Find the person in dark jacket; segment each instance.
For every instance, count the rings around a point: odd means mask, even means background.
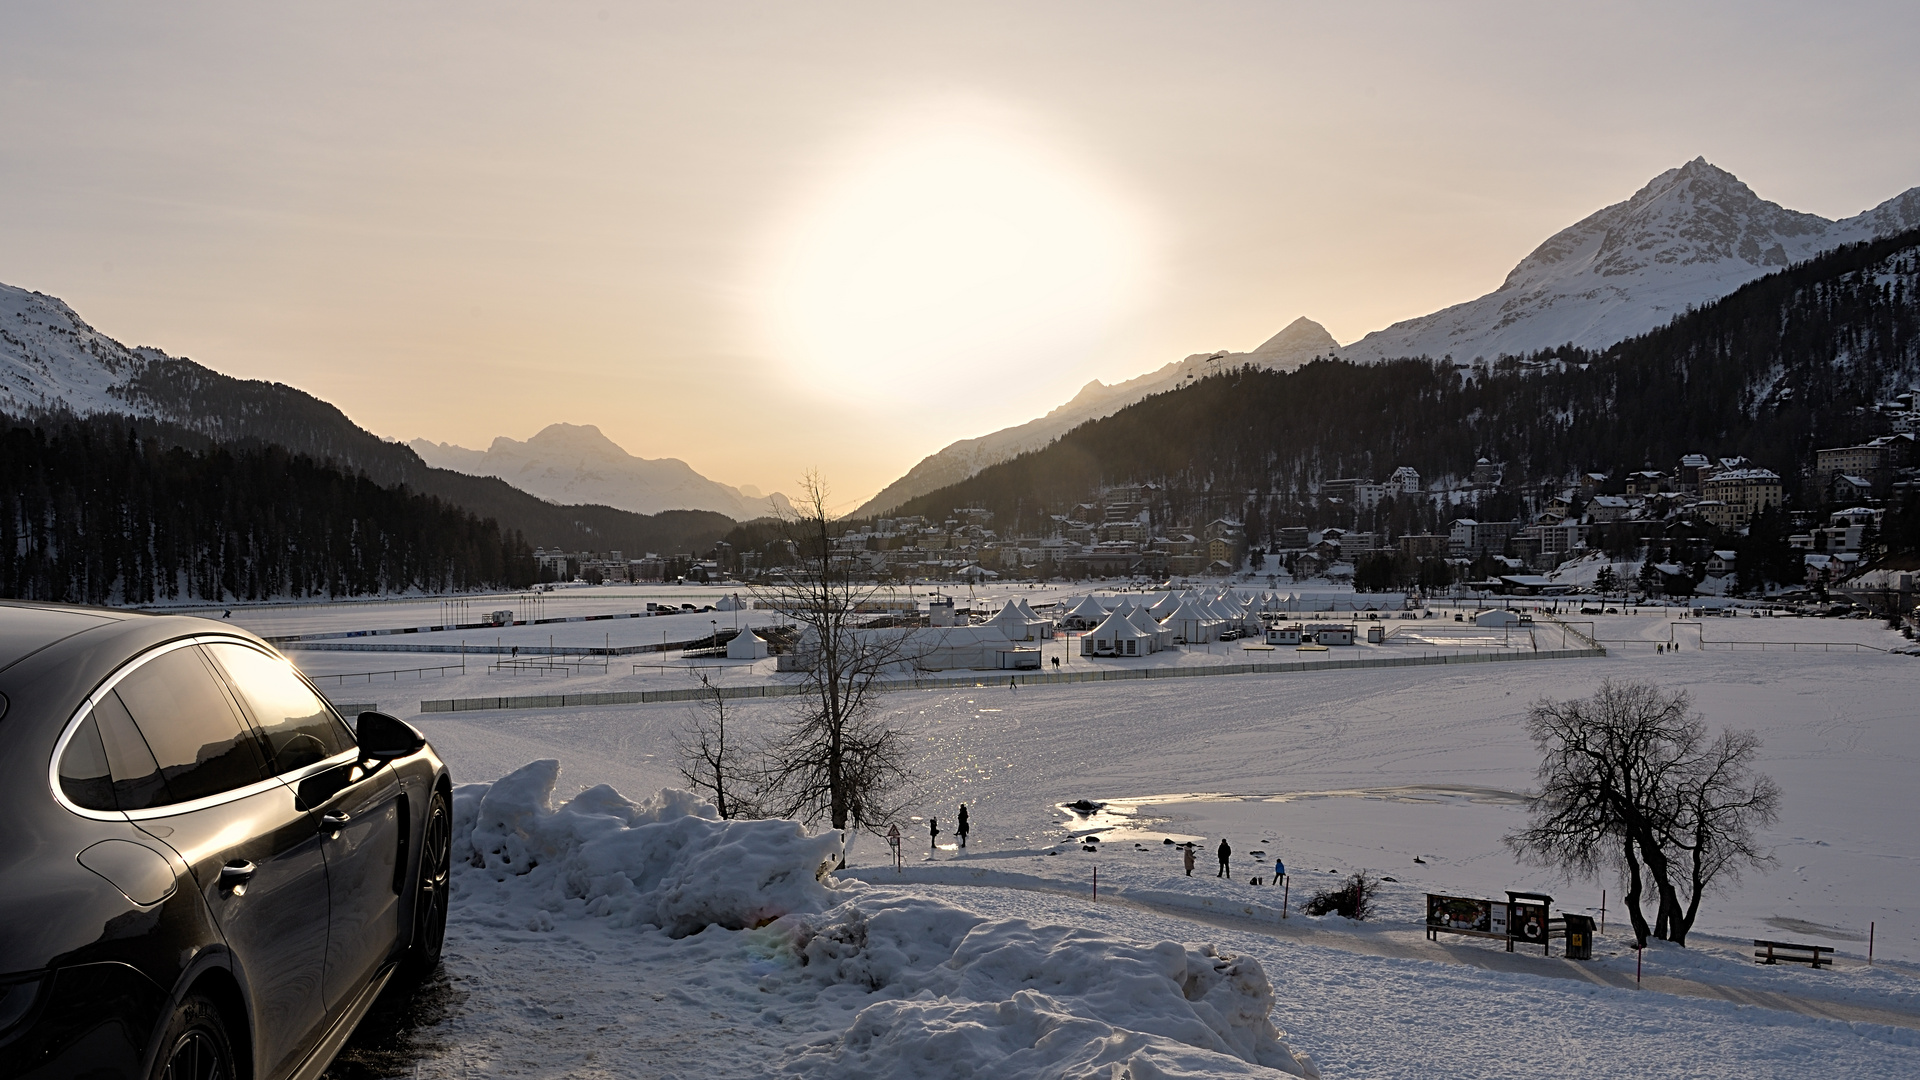
[[[969,832],[969,814],[965,804],[960,804],[958,812],[958,820],[956,832],[959,848],[964,849],[967,845],[967,840]]]
[[[1229,862],[1232,851],[1227,839],[1223,838],[1217,850],[1219,865],[1218,877],[1230,878],[1229,867]]]
[[[930,842],[930,850],[937,850],[937,839],[940,831],[938,827],[937,818],[929,818]]]

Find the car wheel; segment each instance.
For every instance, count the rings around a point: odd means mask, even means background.
[[[451,842],[451,815],[445,793],[436,791],[432,797],[423,829],[421,852],[413,912],[413,932],[403,962],[403,974],[416,982],[430,974],[440,961],[445,937],[450,886]]]
[[[156,1080],[234,1080],[237,1073],[224,1016],[212,1000],[202,995],[194,994],[185,999],[170,1018],[152,1076]]]

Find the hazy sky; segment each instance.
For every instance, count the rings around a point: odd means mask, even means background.
[[[596,424],[635,455],[680,457],[711,478],[774,491],[815,465],[849,507],[948,442],[1039,416],[1093,378],[1116,382],[1201,350],[1248,349],[1304,313],[1341,340],[1487,292],[1544,237],[1698,154],[1738,175],[1766,199],[1830,217],[1853,214],[1920,182],[1920,4],[960,3],[126,4],[7,3],[0,16],[0,281],[61,296],[101,331],[246,377],[280,380],[327,398],[377,434],[479,445],[562,421]]]

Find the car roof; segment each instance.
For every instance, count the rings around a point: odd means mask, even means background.
[[[73,635],[123,620],[127,616],[116,613],[63,606],[10,601],[0,602],[0,671],[4,671],[26,657]]]

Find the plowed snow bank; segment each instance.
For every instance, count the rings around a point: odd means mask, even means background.
[[[760,926],[788,913],[823,910],[841,898],[822,881],[839,858],[842,843],[837,832],[809,835],[796,823],[782,820],[719,820],[714,808],[689,792],[669,789],[638,805],[604,785],[587,789],[557,808],[552,805],[559,763],[536,760],[492,784],[463,785],[454,791],[454,859],[483,873],[462,874],[459,884],[474,901],[495,900],[511,918],[533,929],[550,928],[554,915],[604,915],[619,925],[654,925],[679,938],[713,925],[731,929]]]
[[[1219,954],[1211,945],[1136,944],[1069,927],[1036,925],[1020,919],[989,920],[954,906],[912,897],[875,897],[831,912],[825,922],[805,915],[782,921],[796,931],[790,950],[801,966],[764,976],[761,989],[770,993],[839,984],[861,985],[884,998],[860,1010],[847,1031],[804,1048],[787,1066],[796,1075],[824,1077],[994,1077],[999,1080],[1097,1076],[1144,1080],[1166,1076],[1318,1075],[1311,1061],[1287,1048],[1271,1019],[1276,993],[1257,959]]]

